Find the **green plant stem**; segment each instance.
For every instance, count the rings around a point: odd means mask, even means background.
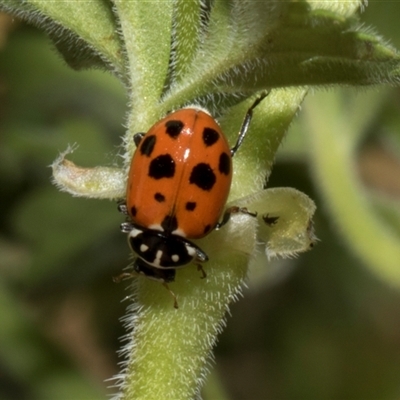
[[[352,133],[348,128],[354,126],[351,120],[351,114],[345,104],[340,102],[340,97],[332,93],[324,93],[313,97],[307,102],[306,113],[312,147],[311,155],[313,166],[313,170],[326,206],[334,218],[336,226],[341,232],[347,244],[372,272],[390,285],[400,287],[400,275],[399,271],[400,249],[398,244],[399,238],[391,228],[382,221],[374,211],[356,172],[354,148],[352,141]]]
[[[235,222],[222,230],[215,232],[201,243],[210,256],[211,261],[204,266],[207,276],[204,280],[193,265],[179,271],[175,282],[170,284],[170,288],[177,297],[179,308],[174,309],[172,296],[159,283],[144,279],[138,279],[134,284],[140,306],[133,310],[127,321],[133,329],[132,344],[128,346],[129,360],[126,371],[126,378],[123,388],[122,400],[155,399],[165,399],[184,400],[194,398],[199,391],[205,378],[205,374],[210,355],[218,334],[222,328],[229,303],[239,294],[247,269],[248,255],[253,251],[256,223],[255,219],[247,216],[248,222],[241,232],[234,232]],[[234,251],[240,241],[242,250],[247,242],[247,252]],[[221,248],[226,250],[227,245],[232,247],[231,254],[226,254]],[[230,244],[225,234],[232,239]]]

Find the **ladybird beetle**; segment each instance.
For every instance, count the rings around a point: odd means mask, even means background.
[[[219,125],[211,115],[203,109],[195,107],[184,108],[169,114],[151,127],[147,133],[138,133],[133,136],[137,148],[132,159],[127,182],[126,204],[120,205],[120,210],[126,214],[128,222],[121,224],[121,231],[128,234],[129,245],[137,257],[134,266],[134,271],[165,284],[175,279],[175,270],[194,262],[204,274],[201,264],[208,260],[207,253],[189,240],[203,238],[214,229],[218,229],[229,220],[230,214],[237,212],[243,212],[254,215],[246,210],[238,207],[231,207],[223,213],[230,189],[232,177],[232,158],[240,146],[248,130],[254,108],[269,94],[264,92],[247,111],[234,147],[230,148],[226,138]]]

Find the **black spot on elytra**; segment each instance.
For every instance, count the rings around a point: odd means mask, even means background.
[[[204,234],[207,234],[211,229],[211,224],[210,226],[209,224],[205,226],[204,230]]]
[[[154,198],[157,202],[161,202],[160,203],[165,201],[165,196],[161,193],[157,192],[158,193],[155,193]]]
[[[166,132],[171,138],[175,139],[181,132],[184,126],[184,124],[182,121],[178,120],[170,120],[165,123],[166,131]]]
[[[147,136],[141,143],[140,148],[140,153],[145,156],[150,157],[154,149],[154,148],[156,141],[156,136],[154,135],[149,135],[151,136]]]
[[[161,225],[164,231],[169,233],[176,230],[178,227],[178,222],[176,216],[167,215],[162,222]]]
[[[153,159],[150,164],[149,169],[148,175],[154,179],[169,178],[173,177],[175,173],[175,163],[173,159],[170,154],[164,154],[166,155],[161,155]]]
[[[130,210],[131,215],[134,217],[136,216],[137,212],[137,208],[134,206],[132,206]]]
[[[213,187],[216,181],[216,177],[212,169],[209,164],[203,163],[198,163],[192,170],[189,180],[190,183],[196,185],[201,189],[206,191],[210,191]]]
[[[211,146],[217,142],[219,138],[219,134],[216,130],[206,127],[208,128],[204,128],[203,133],[203,141],[206,146],[209,147]]]
[[[225,175],[229,175],[230,173],[231,167],[230,156],[226,153],[224,152],[220,154],[219,163],[218,167],[220,172]]]
[[[196,207],[197,206],[196,202],[187,202],[185,206],[186,210],[189,211],[194,211],[194,210]]]

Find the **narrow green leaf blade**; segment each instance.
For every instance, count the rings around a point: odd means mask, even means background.
[[[182,78],[185,74],[190,66],[193,59],[200,44],[200,40],[202,31],[202,20],[204,13],[204,11],[200,0],[193,1],[179,1],[175,2],[173,29],[172,50],[173,54],[172,59],[173,74],[172,81]]]
[[[238,23],[239,33],[234,34],[228,30],[218,32],[219,43],[224,43],[223,55],[227,51],[226,56],[221,58],[215,52],[220,49],[210,40],[194,60],[191,74],[185,85],[174,88],[165,99],[169,107],[185,99],[218,96],[222,93],[235,94],[251,94],[258,90],[291,86],[322,86],[338,84],[353,85],[370,85],[386,83],[395,84],[400,83],[400,55],[397,50],[369,29],[364,27],[354,18],[348,18],[328,10],[313,9],[304,3],[289,3],[274,21],[265,17],[264,23],[269,25],[269,29],[265,29],[262,35],[252,35],[248,31],[242,34],[243,27]],[[233,41],[234,45],[231,50],[229,44]]]
[[[77,1],[15,0],[1,0],[0,8],[7,12],[18,16],[44,29],[49,35],[70,66],[76,69],[95,67],[99,67],[114,71],[123,76],[124,61],[121,43],[117,34],[117,27],[110,3],[106,0],[88,1]]]
[[[277,87],[297,85],[328,85],[332,84],[369,85],[381,83],[398,83],[400,79],[400,56],[398,52],[378,36],[361,27],[353,21],[344,19],[336,14],[318,10],[316,11],[297,9],[293,7],[280,26],[268,35],[253,57],[247,60],[241,60],[244,64],[231,66],[229,71],[223,76],[217,78],[217,83],[223,83],[229,79],[230,85],[242,86],[249,90],[259,89],[267,87]]]
[[[312,9],[324,9],[339,13],[344,16],[350,16],[361,9],[363,9],[367,4],[367,0],[345,0],[347,1],[339,0],[319,0],[315,1],[306,1]]]
[[[120,30],[125,44],[128,60],[130,77],[132,113],[129,125],[134,121],[141,125],[140,129],[157,119],[159,116],[154,115],[155,104],[159,101],[167,78],[171,48],[171,38],[173,14],[173,1],[148,1],[114,0],[116,14],[120,23]],[[135,132],[137,128],[129,129]]]

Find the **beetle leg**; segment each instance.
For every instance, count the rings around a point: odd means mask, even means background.
[[[231,149],[231,156],[233,157],[241,145],[249,129],[253,114],[253,111],[262,100],[269,95],[270,91],[263,91],[259,97],[257,97],[257,98],[248,110],[246,114],[240,129],[237,140],[236,144]]]
[[[125,215],[128,215],[127,206],[125,201],[120,201],[122,202],[118,202],[117,208],[119,212],[120,212]]]
[[[257,212],[251,212],[246,208],[244,208],[236,206],[232,206],[227,209],[224,213],[221,222],[217,223],[215,227],[216,230],[220,229],[223,226],[228,222],[231,216],[231,214],[240,213],[246,214],[250,216],[255,217],[257,216]]]
[[[139,133],[135,133],[133,137],[134,142],[136,146],[137,147],[138,147],[142,139],[145,135],[145,133],[143,132],[137,132]]]
[[[207,276],[207,274],[203,268],[201,264],[196,264],[197,266],[197,270],[201,272],[201,279],[205,279]]]
[[[170,289],[168,284],[165,282],[162,283],[162,284],[168,291],[173,298],[174,302],[174,308],[177,309],[179,308],[178,301],[177,303],[177,298],[174,292]]]

